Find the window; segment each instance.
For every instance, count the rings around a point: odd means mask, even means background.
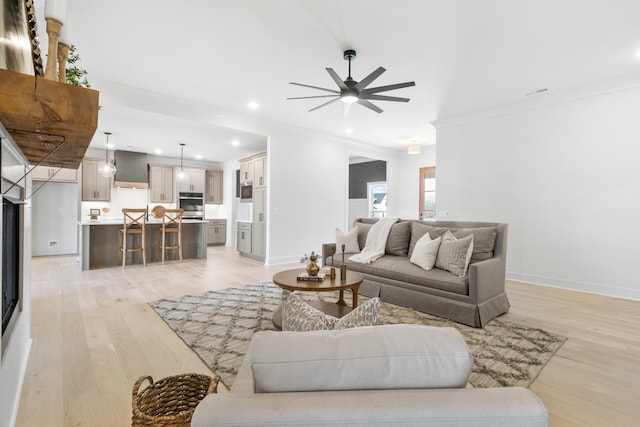
[[[436,219],[436,167],[425,167],[420,169],[420,181],[419,185],[420,189],[419,202],[419,219]]]

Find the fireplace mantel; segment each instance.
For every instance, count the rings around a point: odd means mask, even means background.
[[[45,159],[42,165],[78,169],[97,127],[98,115],[98,91],[7,70],[0,70],[0,121],[9,132],[31,164],[36,164]]]

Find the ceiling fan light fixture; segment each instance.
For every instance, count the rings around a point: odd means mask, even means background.
[[[410,155],[416,155],[421,153],[421,146],[418,144],[412,144],[408,146],[407,153]]]
[[[340,99],[343,103],[348,104],[352,104],[358,102],[359,98],[355,95],[350,93],[346,93],[348,94],[341,95]]]

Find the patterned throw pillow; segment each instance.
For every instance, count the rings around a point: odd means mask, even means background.
[[[292,293],[285,297],[282,308],[283,316],[282,331],[307,331],[340,329],[344,329],[362,326],[372,326],[377,324],[380,306],[380,302],[379,298],[372,298],[364,304],[358,307],[340,319],[324,313],[305,302],[297,295]]]
[[[435,265],[437,267],[449,271],[457,276],[462,277],[466,274],[473,250],[473,234],[471,234],[458,240],[448,229],[443,236],[438,252]]]

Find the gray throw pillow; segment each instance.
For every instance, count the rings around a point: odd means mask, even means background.
[[[369,231],[373,225],[373,223],[362,223],[358,222],[357,224],[358,232],[358,243],[360,251],[365,247],[366,241],[367,236]]]
[[[488,259],[493,257],[496,238],[497,236],[497,227],[492,227],[462,228],[456,229],[452,229],[452,232],[455,237],[459,239],[467,236],[471,234],[473,235],[473,251],[471,259],[471,263]]]
[[[473,249],[473,234],[457,240],[449,230],[443,236],[438,252],[435,265],[438,268],[451,272],[459,277],[463,277],[467,272],[468,267]]]
[[[385,253],[391,255],[406,257],[408,253],[408,249],[411,235],[411,222],[406,221],[397,223],[392,226],[388,236],[385,249]]]

